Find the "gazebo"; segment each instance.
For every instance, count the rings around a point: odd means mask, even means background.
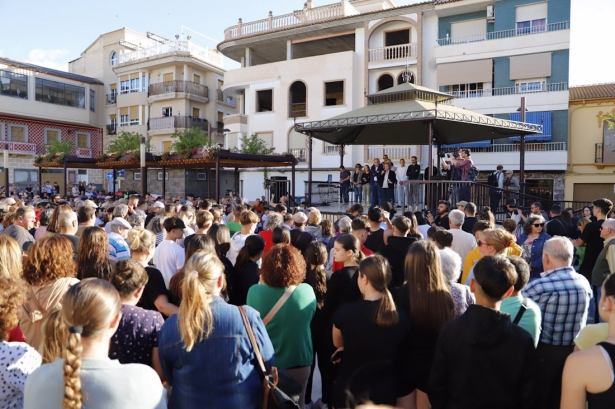
[[[523,172],[524,142],[524,135],[542,133],[542,126],[538,125],[495,118],[450,105],[451,95],[409,83],[405,83],[367,96],[367,106],[325,120],[297,123],[294,130],[308,136],[309,190],[308,194],[311,198],[312,174],[311,170],[312,148],[311,138],[315,138],[329,143],[343,146],[348,145],[367,145],[376,142],[383,145],[429,145],[429,151],[427,169],[433,169],[433,145],[455,144],[515,136],[521,136],[521,167]]]

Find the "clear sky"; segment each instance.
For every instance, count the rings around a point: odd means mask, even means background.
[[[289,13],[303,8],[304,0],[181,0],[169,1],[155,0],[130,2],[119,0],[41,0],[17,1],[1,0],[3,17],[0,26],[0,55],[14,59],[66,70],[68,61],[78,58],[81,52],[95,40],[99,35],[125,26],[141,32],[149,31],[170,38],[179,33],[182,24],[218,41],[207,40],[193,33],[193,40],[204,46],[214,47],[223,37],[224,29],[235,24],[240,16],[245,22],[266,18],[270,10],[276,15]],[[615,0],[572,0],[572,24],[570,84],[577,85],[604,82],[615,82],[615,57],[612,50],[612,18],[615,14]],[[415,4],[417,0],[395,0],[397,5]],[[315,0],[316,5],[331,4],[337,0]],[[226,60],[226,69],[238,66]]]

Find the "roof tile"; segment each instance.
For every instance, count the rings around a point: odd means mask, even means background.
[[[579,86],[569,88],[570,96],[571,101],[591,99],[611,98],[615,97],[615,83],[604,83],[600,84],[596,84]]]

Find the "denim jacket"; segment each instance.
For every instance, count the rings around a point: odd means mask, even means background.
[[[543,271],[542,256],[544,243],[552,237],[542,231],[539,236],[532,242],[531,255],[530,270],[536,270]],[[523,244],[527,239],[527,235],[525,233],[520,236],[518,243],[521,247]]]
[[[256,409],[262,387],[258,371],[254,365],[255,356],[238,307],[227,304],[221,297],[215,297],[211,304],[214,320],[212,332],[208,337],[195,344],[190,352],[186,351],[180,336],[178,324],[178,315],[171,316],[164,324],[159,334],[158,343],[160,361],[166,379],[173,387],[167,407],[187,409],[197,408]],[[266,367],[268,371],[274,363],[274,349],[259,314],[252,307],[244,306]]]

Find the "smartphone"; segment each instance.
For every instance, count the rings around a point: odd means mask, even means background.
[[[338,350],[332,355],[331,360],[333,362],[338,361],[336,360],[340,360],[343,358],[343,354],[344,350]]]

